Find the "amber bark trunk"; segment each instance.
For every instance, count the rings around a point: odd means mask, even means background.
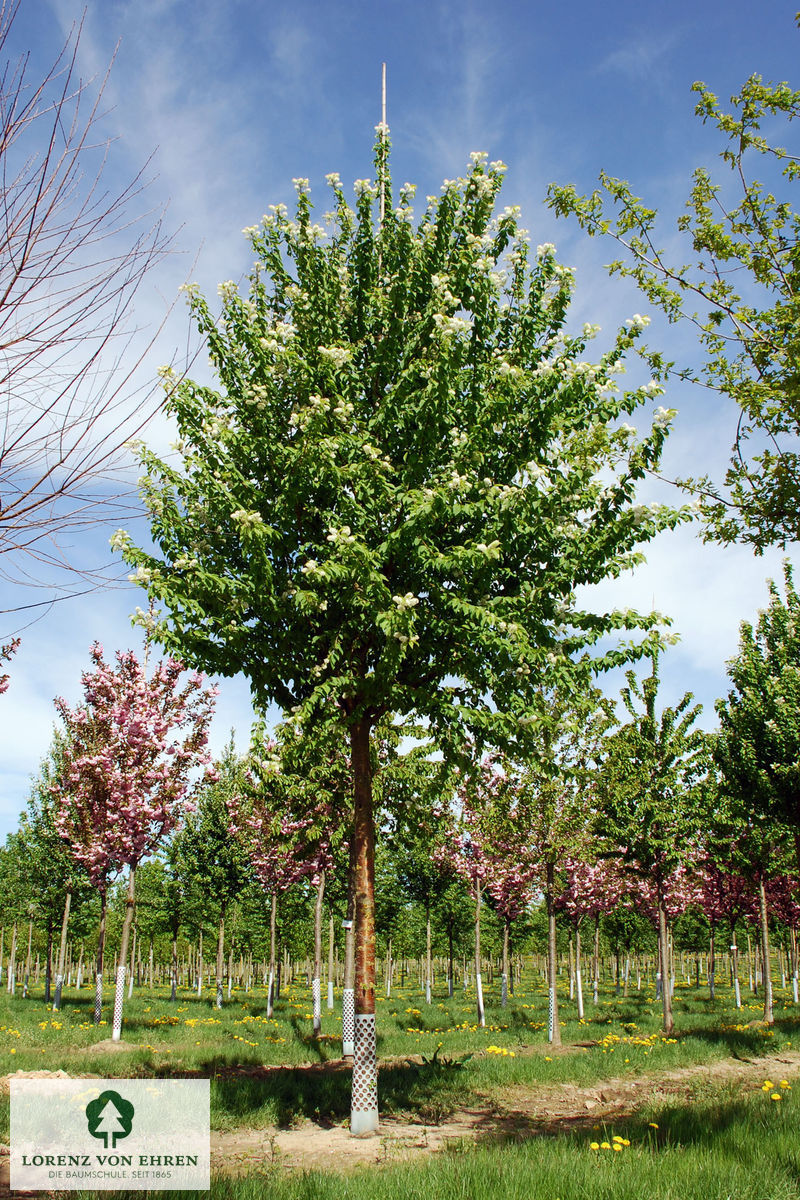
[[[377,1067],[375,1009],[375,909],[374,886],[374,825],[370,752],[370,722],[363,718],[350,725],[351,758],[354,788],[355,953],[355,982],[354,993],[355,1027],[351,1107],[351,1134],[356,1135],[378,1131]]]

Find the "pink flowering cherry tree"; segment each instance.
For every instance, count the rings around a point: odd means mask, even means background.
[[[740,1009],[742,1005],[738,963],[738,948],[736,936],[736,924],[742,918],[755,921],[757,908],[750,881],[743,875],[722,865],[707,857],[698,867],[699,891],[698,902],[709,923],[710,933],[709,958],[709,988],[711,1000],[715,998],[716,952],[716,929],[724,921],[730,929],[730,955],[736,1008]]]
[[[203,767],[213,777],[206,737],[218,689],[205,686],[203,676],[195,671],[182,683],[183,665],[173,658],[157,663],[150,675],[132,651],[116,652],[116,666],[105,661],[100,644],[90,647],[93,669],[82,673],[83,702],[73,709],[61,697],[54,702],[65,727],[63,770],[52,791],[57,803],[56,826],[74,858],[101,893],[101,918],[96,977],[95,1024],[100,1022],[107,891],[110,882],[124,867],[128,867],[128,886],[117,974],[112,1038],[120,1041],[127,952],[135,900],[135,870],[178,825],[191,804],[192,772]]]
[[[617,862],[611,858],[600,859],[592,863],[569,857],[565,862],[566,887],[555,903],[555,907],[566,915],[575,931],[576,959],[576,996],[579,1019],[584,1017],[584,1005],[582,985],[582,961],[581,928],[583,922],[587,917],[594,922],[593,972],[592,977],[594,1006],[599,1003],[599,946],[600,916],[616,908],[625,892],[625,884]]]
[[[261,887],[270,897],[270,956],[268,986],[268,1018],[274,1011],[276,968],[276,929],[278,896],[301,880],[308,880],[315,891],[315,949],[312,985],[314,1031],[317,1037],[321,1031],[322,907],[326,876],[332,868],[332,830],[335,823],[329,798],[323,790],[313,799],[307,794],[307,781],[287,770],[283,748],[272,739],[263,741],[257,734],[245,775],[245,786],[230,797],[228,804],[231,830],[243,846]]]

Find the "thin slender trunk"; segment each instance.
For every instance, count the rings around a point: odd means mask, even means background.
[[[546,897],[548,924],[548,961],[547,965],[548,983],[548,1039],[551,1044],[559,1047],[562,1043],[558,1013],[558,1002],[556,984],[557,962],[556,921],[554,895],[555,867],[551,861],[546,866]]]
[[[475,976],[477,1013],[478,1023],[481,1027],[485,1027],[485,1014],[483,997],[481,967],[480,927],[481,911],[481,884],[479,878],[476,882],[475,917]]]
[[[374,826],[370,750],[370,722],[362,717],[350,726],[351,759],[354,785],[354,823],[356,922],[355,927],[355,1039],[351,1107],[351,1133],[355,1135],[377,1131],[379,1122],[378,1104],[375,1005],[375,908],[374,885]]]
[[[345,951],[343,977],[342,1010],[342,1055],[345,1060],[352,1060],[355,1042],[355,911],[356,907],[355,836],[351,834],[348,875],[348,887],[346,916],[343,922],[345,933]]]
[[[273,890],[270,909],[270,952],[268,974],[267,999],[267,1018],[272,1020],[274,1008],[275,986],[276,950],[277,893],[277,891]]]
[[[171,966],[171,984],[170,1001],[175,1002],[177,993],[178,975],[178,926],[173,927]]]
[[[452,998],[454,991],[454,956],[453,933],[453,927],[452,920],[448,926],[448,996]]]
[[[52,916],[49,916],[47,926],[47,945],[45,971],[44,1003],[48,1005],[51,1001],[52,967],[53,931],[53,923]]]
[[[321,1033],[321,981],[323,952],[322,947],[322,911],[325,882],[325,872],[321,870],[317,890],[314,915],[314,969],[312,981],[312,996],[313,1030],[314,1036],[318,1037]]]
[[[575,945],[576,967],[575,972],[576,988],[577,1010],[579,1019],[583,1020],[585,1015],[584,1010],[584,1003],[582,985],[582,964],[580,922],[576,925],[575,940]]]
[[[599,1002],[599,930],[600,914],[596,912],[595,917],[594,944],[593,955],[593,1003],[596,1007]]]
[[[329,919],[328,958],[327,1001],[327,1007],[331,1012],[334,1008],[334,955],[335,937],[334,916],[332,908]]]
[[[430,909],[428,905],[426,908],[426,978],[425,983],[426,1003],[430,1005],[432,1001],[432,973],[431,950],[431,930]]]
[[[216,963],[216,990],[215,1007],[221,1010],[223,1003],[224,948],[224,940],[226,905],[224,903],[221,908],[218,926],[218,933]]]
[[[663,899],[662,889],[660,879],[657,885],[657,905],[660,961],[662,988],[663,1029],[667,1037],[673,1033],[674,1027],[669,969],[669,952],[667,922]]]
[[[709,954],[707,966],[708,970],[708,974],[709,996],[712,1001],[715,999],[715,979],[716,965],[715,942],[715,925],[712,921],[710,925]]]
[[[121,1041],[122,1015],[123,1011],[126,962],[131,929],[133,921],[135,902],[135,869],[130,867],[125,912],[122,929],[120,952],[118,961],[113,1016],[112,1041]]]
[[[23,987],[23,998],[27,998],[28,994],[31,962],[33,921],[29,920],[28,938],[27,949]]]
[[[61,1007],[62,990],[63,986],[66,952],[67,934],[72,894],[70,889],[66,894],[63,913],[61,935],[56,976],[55,996],[53,1006],[53,1011],[59,1011]]]
[[[504,913],[503,920],[502,961],[501,988],[501,1007],[507,1007],[508,1001],[509,938],[509,931],[510,921]]]
[[[138,932],[135,926],[133,926],[133,935],[131,947],[130,962],[128,980],[128,998],[131,998],[133,990],[135,966],[137,960],[136,956],[138,936]],[[138,987],[140,975],[140,972],[137,968],[136,973],[136,981]]]
[[[764,991],[764,1022],[771,1026],[774,1022],[772,984],[767,901],[763,876],[760,874],[758,891],[762,970],[762,979]]]
[[[16,973],[15,966],[17,939],[17,921],[13,921],[11,949],[9,957],[8,972],[8,991],[13,995],[15,992]]]
[[[98,942],[96,966],[94,1014],[94,1024],[99,1026],[102,1016],[102,1001],[104,957],[107,909],[107,894],[105,888],[100,892],[101,900],[101,908],[98,935]]]
[[[385,994],[388,999],[391,995],[393,966],[392,949],[392,940],[390,936],[387,943],[387,950],[385,966]]]

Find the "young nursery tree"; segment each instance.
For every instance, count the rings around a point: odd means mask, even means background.
[[[705,781],[709,764],[707,738],[703,731],[693,727],[701,706],[692,704],[692,695],[687,692],[676,706],[657,712],[658,674],[658,654],[653,654],[651,674],[639,684],[633,671],[627,672],[627,686],[622,689],[622,698],[629,720],[606,740],[607,749],[597,783],[609,852],[621,858],[626,868],[645,881],[652,894],[652,903],[658,930],[664,1030],[668,1035],[674,1028],[669,981],[669,960],[667,930],[669,904],[676,870],[683,865],[707,823],[704,811]]]
[[[172,659],[157,664],[150,675],[132,652],[117,652],[117,669],[104,661],[102,648],[95,642],[90,651],[95,670],[83,672],[84,702],[73,710],[60,698],[55,703],[64,725],[62,770],[52,789],[58,808],[55,824],[76,862],[82,865],[102,894],[101,938],[98,951],[97,999],[102,987],[103,921],[108,878],[127,865],[129,871],[125,914],[117,973],[112,1038],[120,1040],[127,951],[134,908],[135,871],[140,862],[155,851],[162,839],[178,825],[186,809],[192,770],[211,761],[205,744],[217,689],[204,687],[202,676],[195,672],[181,685],[182,664]]]
[[[783,117],[787,125],[800,116],[800,93],[785,83],[765,83],[757,73],[731,99],[732,111],[725,111],[707,85],[698,81],[692,88],[699,96],[695,111],[703,122],[711,121],[723,136],[719,156],[731,174],[715,181],[708,167],[696,168],[684,213],[676,219],[682,248],[676,257],[659,247],[658,213],[633,194],[626,182],[601,173],[601,189],[580,197],[573,186],[550,186],[549,202],[559,215],[574,215],[590,236],[609,235],[623,248],[625,259],[610,263],[608,271],[633,278],[651,303],[662,309],[671,322],[685,320],[695,324],[706,359],[701,369],[681,368],[676,374],[711,388],[734,401],[739,410],[729,466],[723,481],[689,480],[684,485],[699,493],[709,540],[750,542],[758,552],[771,543],[785,544],[800,538],[800,329],[800,214],[791,208],[789,188],[800,178],[800,157],[774,142],[776,123]],[[652,353],[647,356],[658,377],[672,373],[675,365]],[[754,168],[767,174],[766,184],[753,177]]]
[[[154,636],[193,663],[223,674],[246,673],[260,705],[273,700],[305,721],[332,712],[349,739],[353,782],[356,894],[356,1041],[352,1132],[377,1128],[377,1072],[375,1054],[374,829],[370,735],[384,713],[414,717],[449,752],[468,736],[499,741],[513,736],[544,675],[564,679],[589,668],[593,648],[605,635],[624,628],[651,629],[655,615],[586,612],[577,603],[575,589],[621,572],[639,560],[639,546],[680,518],[674,510],[635,504],[636,483],[658,463],[671,414],[661,410],[643,437],[622,419],[658,394],[656,384],[620,392],[614,379],[643,322],[633,317],[596,364],[582,357],[594,326],[572,334],[565,324],[573,280],[548,243],[531,256],[515,208],[493,215],[505,167],[476,153],[465,177],[446,182],[415,224],[410,184],[393,201],[386,128],[379,126],[376,183],[358,182],[355,211],[347,203],[337,175],[330,176],[334,209],[327,230],[312,222],[307,180],[298,180],[296,218],[279,205],[247,233],[257,257],[247,296],[223,283],[221,317],[192,289],[191,307],[219,380],[215,388],[167,375],[168,408],[179,428],[178,466],[141,449],[154,552],[136,546],[123,530],[113,540],[166,615],[154,620]],[[621,662],[633,651],[606,642],[593,665]]]

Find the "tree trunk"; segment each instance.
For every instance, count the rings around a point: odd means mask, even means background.
[[[385,993],[387,999],[391,996],[393,967],[392,950],[392,939],[389,938],[387,944],[387,950],[385,968]]]
[[[579,1020],[583,1020],[585,1015],[584,1010],[584,1003],[582,987],[582,955],[581,942],[580,923],[576,924],[575,941],[575,956],[576,962],[575,973],[576,989],[577,1009]]]
[[[452,999],[454,992],[454,957],[453,934],[453,927],[452,920],[448,926],[448,996]]]
[[[666,914],[664,907],[661,883],[660,880],[657,885],[657,907],[659,942],[660,965],[662,988],[663,1031],[669,1037],[674,1031],[669,965],[669,951]]]
[[[355,912],[356,906],[355,839],[354,832],[351,836],[348,873],[348,886],[346,916],[343,924],[345,931],[345,953],[343,979],[342,1008],[342,1055],[345,1060],[352,1060],[354,1052],[355,1032]]]
[[[596,912],[595,919],[594,944],[593,955],[593,1003],[596,1007],[599,1002],[599,930],[600,914]]]
[[[505,1008],[508,1003],[508,981],[509,959],[509,929],[510,923],[508,917],[504,915],[503,920],[502,955],[501,990],[501,1006]]]
[[[327,1007],[330,1012],[334,1009],[334,953],[335,939],[334,916],[333,911],[331,908],[329,920],[328,957],[327,1003]]]
[[[431,930],[430,907],[426,905],[426,975],[425,986],[426,1002],[429,1006],[432,1001],[432,973],[431,950]]]
[[[355,906],[355,1037],[351,1107],[351,1135],[378,1131],[378,1110],[375,1005],[375,908],[374,885],[374,827],[370,751],[370,722],[362,717],[350,727],[351,757],[354,785]]]
[[[314,968],[312,982],[313,1033],[316,1038],[321,1034],[321,984],[322,962],[322,911],[325,882],[325,871],[320,871],[314,914]]]
[[[274,1007],[276,956],[276,931],[277,909],[277,891],[273,890],[271,898],[270,915],[270,951],[268,975],[267,1000],[267,1018],[272,1020]]]
[[[170,1001],[175,1003],[176,999],[178,979],[178,926],[173,926],[171,965],[171,984]]]
[[[216,990],[215,1007],[221,1010],[223,1003],[224,950],[224,937],[226,906],[224,903],[221,908],[218,927],[217,953],[216,956]]]
[[[711,921],[710,926],[708,969],[709,998],[713,1001],[715,998],[715,974],[716,968],[715,945],[715,924]]]
[[[8,991],[13,995],[15,992],[16,975],[15,966],[17,939],[17,923],[15,919],[13,923],[12,931],[11,952],[10,950],[8,969]]]
[[[61,1001],[65,966],[67,935],[68,925],[71,903],[71,889],[66,894],[63,915],[59,953],[56,976],[55,996],[53,1006],[53,1011],[59,1011],[61,1007]]]
[[[774,1025],[772,984],[767,902],[763,876],[760,874],[758,891],[760,936],[762,967],[762,979],[764,991],[764,1011],[763,1020],[769,1026]]]
[[[557,1047],[562,1044],[558,1011],[558,1002],[556,985],[557,963],[556,920],[554,897],[555,867],[551,861],[546,866],[546,897],[548,924],[548,1041]]]
[[[98,942],[96,966],[94,1013],[94,1024],[99,1026],[102,1016],[102,1002],[103,980],[105,938],[106,928],[107,906],[107,894],[105,888],[100,892],[101,900],[101,908],[98,935]]]
[[[49,916],[47,926],[47,945],[45,971],[44,1003],[48,1005],[51,1001],[52,967],[53,929],[53,921],[52,916]]]
[[[480,939],[481,929],[480,925],[481,917],[481,883],[479,878],[476,882],[475,915],[475,976],[477,1016],[479,1026],[486,1027],[482,985],[481,964],[481,950]]]
[[[120,952],[118,961],[113,1016],[112,1041],[121,1041],[122,1015],[123,1011],[126,963],[131,928],[133,921],[135,901],[135,869],[131,867],[129,871],[129,876],[125,912],[122,929]]]
[[[31,962],[33,921],[32,918],[29,922],[28,939],[24,978],[23,985],[23,999],[28,997]]]

